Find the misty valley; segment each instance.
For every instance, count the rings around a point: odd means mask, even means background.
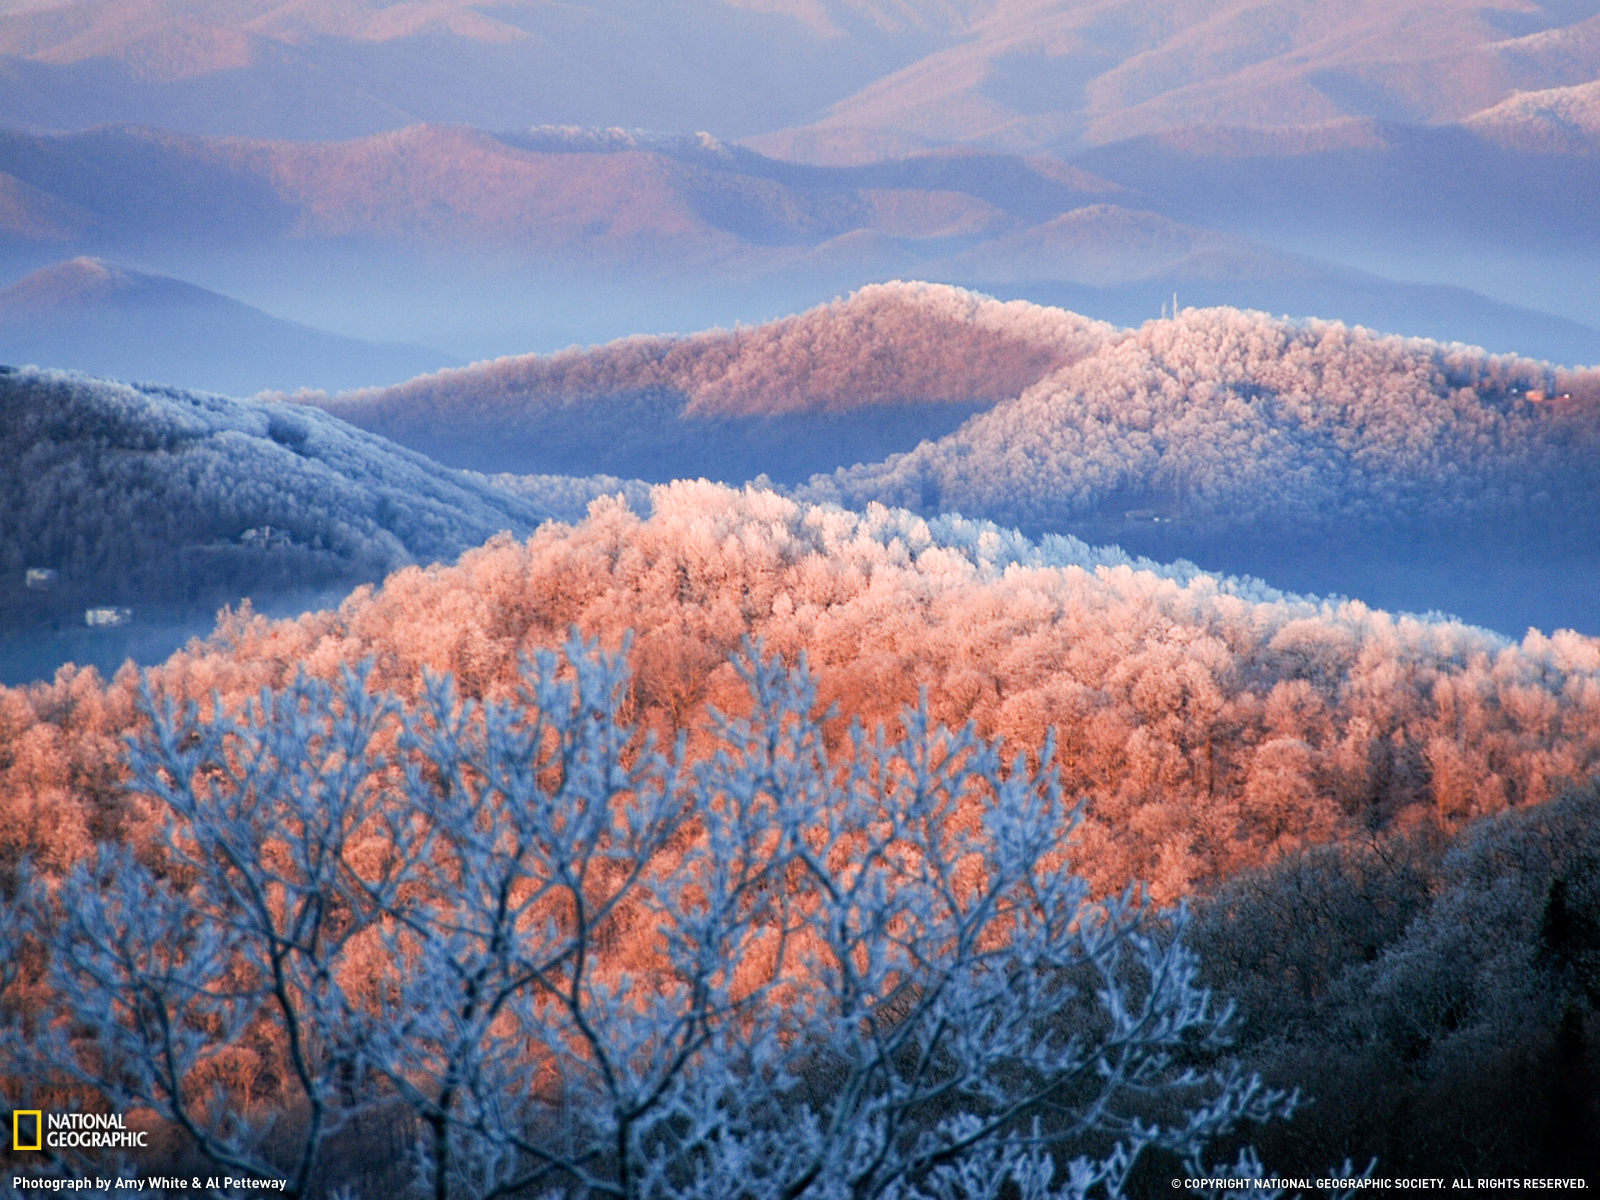
[[[13,367],[0,380],[10,473],[3,529],[7,678],[19,683],[54,670],[42,647],[111,671],[129,654],[152,665],[243,598],[287,615],[301,592],[328,600],[412,562],[447,561],[502,528],[524,538],[545,519],[580,520],[592,499],[620,491],[648,515],[649,485],[696,477],[773,489],[801,501],[993,520],[1036,539],[1067,535],[1155,562],[1183,561],[1309,596],[1351,596],[1390,610],[1443,612],[1514,637],[1527,628],[1593,630],[1600,594],[1595,371],[1227,309],[1193,310],[1130,330],[1021,301],[1002,302],[945,285],[887,284],[770,324],[451,367],[386,389],[258,395],[253,401]],[[140,611],[128,628],[86,630],[84,613],[106,604]]]

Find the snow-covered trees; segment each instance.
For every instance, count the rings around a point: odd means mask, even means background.
[[[1580,521],[1591,528],[1597,454],[1593,373],[1556,372],[1549,364],[1321,321],[1296,322],[1222,307],[1190,311],[1111,339],[940,441],[874,465],[857,467],[814,482],[805,494],[857,507],[872,500],[928,512],[957,511],[1035,530],[1059,529],[1071,521],[1145,508],[1201,531],[1251,530],[1280,536],[1322,530],[1457,532],[1469,522],[1538,519],[1556,534]]]
[[[1144,1149],[1160,1146],[1199,1172],[1210,1139],[1294,1108],[1220,1057],[1231,1017],[1198,987],[1182,911],[1155,913],[1130,894],[1095,901],[1062,854],[1072,823],[1045,750],[1038,768],[912,708],[897,739],[855,728],[842,753],[830,754],[810,673],[755,655],[737,664],[748,693],[745,717],[718,717],[711,752],[662,754],[624,721],[631,694],[625,661],[576,642],[528,667],[521,701],[464,701],[449,678],[431,677],[415,705],[373,694],[360,672],[261,693],[244,711],[181,709],[145,693],[150,726],[131,751],[132,780],[164,813],[164,834],[145,857],[109,847],[59,880],[28,876],[0,919],[1,961],[46,961],[42,998],[14,1016],[5,1050],[35,1085],[76,1086],[179,1127],[194,1147],[230,1172],[283,1180],[293,1196],[319,1183],[318,1155],[342,1125],[372,1106],[427,1131],[414,1142],[419,1179],[435,1197],[500,1195],[536,1185],[567,1197],[996,1197],[1007,1185],[1036,1200],[1117,1190]]]
[[[1460,535],[1487,522],[1541,521],[1544,536],[1571,539],[1589,522],[1595,485],[1597,373],[1323,321],[1293,321],[1230,308],[1194,310],[1125,331],[1060,310],[997,301],[941,285],[898,283],[863,288],[849,299],[751,329],[709,331],[684,338],[634,338],[591,349],[505,359],[420,378],[398,387],[311,399],[361,426],[441,455],[481,442],[486,470],[607,472],[663,480],[706,473],[735,483],[760,473],[798,481],[763,463],[793,450],[741,438],[742,422],[778,420],[785,442],[814,442],[833,462],[799,494],[859,509],[872,500],[933,515],[952,511],[1045,532],[1084,522],[1118,528],[1129,509],[1175,519],[1193,533],[1302,537],[1308,529]],[[874,463],[882,442],[866,436],[862,414],[896,404],[903,452]],[[958,401],[980,413],[960,428],[926,423]],[[696,433],[729,441],[721,459],[694,458]],[[533,451],[547,455],[534,467],[507,460]],[[556,450],[582,467],[552,465]],[[646,439],[661,451],[651,464]]]
[[[87,590],[90,600],[343,584],[375,579],[407,562],[450,559],[502,529],[530,532],[548,513],[516,495],[446,468],[310,408],[149,386],[133,386],[61,372],[22,368],[0,376],[0,453],[7,465],[0,477],[0,571],[18,575],[30,565],[59,569],[62,591]],[[265,524],[286,532],[290,542],[267,553],[238,543],[241,533]]]
[[[343,393],[325,402],[332,411],[367,428],[383,421],[414,429],[433,419],[490,416],[514,423],[529,407],[664,389],[683,396],[690,416],[756,416],[912,401],[997,400],[1016,393],[1052,369],[1093,350],[1117,332],[1106,323],[1022,301],[1003,302],[950,285],[897,281],[860,288],[848,298],[759,326],[709,330],[683,338],[636,336],[587,350],[575,348],[552,355],[515,356],[425,376],[396,387]]]
[[[698,739],[707,703],[738,712],[745,691],[726,660],[749,636],[792,661],[807,653],[825,699],[845,716],[826,727],[842,739],[849,718],[889,722],[926,687],[932,714],[1034,752],[1055,727],[1063,784],[1090,799],[1080,832],[1080,868],[1106,891],[1143,879],[1166,901],[1296,847],[1430,821],[1453,825],[1485,813],[1541,803],[1600,767],[1600,644],[1569,631],[1512,641],[1447,620],[1393,616],[1354,602],[1315,602],[1282,595],[1256,581],[1214,577],[1184,563],[1163,568],[1066,539],[1026,540],[991,525],[873,508],[863,515],[801,504],[769,492],[684,483],[655,489],[649,518],[604,501],[577,527],[547,525],[525,544],[501,537],[449,566],[404,570],[332,610],[274,623],[240,613],[150,674],[155,687],[183,701],[218,691],[231,703],[291,683],[298,669],[332,681],[344,666],[373,658],[375,684],[417,700],[424,669],[452,673],[466,696],[507,701],[516,695],[518,655],[559,645],[572,624],[614,648],[631,628],[635,716],[669,742],[681,729]],[[117,735],[135,727],[136,672],[104,684],[81,673],[0,695],[0,859],[25,853],[71,863],[61,847],[130,820],[115,756]]]
[[[322,405],[346,420],[457,465],[493,471],[634,475],[658,481],[705,475],[738,483],[763,473],[792,483],[845,464],[867,462],[949,432],[973,412],[1015,394],[1056,367],[1074,360],[1116,334],[1111,325],[1020,301],[1006,303],[947,285],[895,282],[864,287],[848,298],[756,327],[710,330],[687,337],[632,337],[595,348],[512,357],[429,375],[392,388],[298,397]]]

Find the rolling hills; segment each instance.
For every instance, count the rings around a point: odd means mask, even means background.
[[[7,678],[33,678],[69,658],[114,667],[136,644],[142,657],[163,657],[192,634],[209,628],[217,605],[250,596],[275,610],[316,599],[328,602],[407,563],[450,559],[504,529],[526,534],[554,512],[569,516],[573,496],[555,493],[556,508],[541,503],[536,485],[517,494],[452,470],[307,407],[241,400],[153,385],[130,386],[57,371],[0,367],[0,519],[0,668]],[[125,629],[85,630],[85,609],[133,607],[137,620]],[[26,571],[53,572],[30,584]]]
[[[35,241],[174,242],[197,247],[256,244],[276,240],[353,238],[459,250],[490,247],[501,253],[572,256],[576,261],[647,268],[654,263],[734,265],[744,256],[756,267],[778,265],[841,236],[865,231],[881,238],[940,243],[1013,229],[1118,191],[1116,186],[1059,163],[981,154],[938,155],[857,169],[818,168],[779,162],[709,137],[546,126],[497,134],[458,125],[421,125],[345,141],[303,142],[194,137],[149,127],[121,125],[47,136],[11,131],[0,137],[0,166],[13,190],[5,227],[16,245]]]
[[[800,503],[764,490],[685,482],[656,487],[648,518],[604,501],[577,525],[547,524],[525,542],[502,537],[446,566],[405,568],[337,607],[278,621],[237,613],[150,673],[152,688],[181,700],[219,688],[231,704],[292,679],[299,670],[335,677],[342,665],[371,661],[370,683],[415,701],[427,670],[452,672],[467,697],[507,700],[517,694],[519,656],[562,641],[573,627],[612,646],[633,630],[631,710],[648,729],[704,747],[708,705],[737,713],[741,683],[727,656],[749,638],[790,659],[805,652],[823,680],[820,702],[838,710],[829,737],[847,738],[850,721],[889,722],[925,688],[932,715],[1031,751],[1055,727],[1063,786],[1091,799],[1074,852],[1097,888],[1117,890],[1136,877],[1172,898],[1299,847],[1462,821],[1544,802],[1600,764],[1600,643],[1570,632],[1509,640],[1441,618],[1394,617],[1357,602],[1315,602],[1181,564],[1165,567],[1059,536],[1033,542],[987,523],[877,508],[861,514]],[[41,829],[89,817],[71,779],[103,777],[108,744],[134,720],[131,670],[109,684],[70,670],[52,684],[0,691],[0,728],[24,751],[0,764],[0,792],[20,815],[3,826],[11,847],[37,845]],[[44,725],[59,752],[44,755],[27,733]],[[28,805],[41,788],[66,793],[54,809]]]
[[[521,473],[630,475],[661,482],[704,474],[737,482],[763,474],[788,482],[934,437],[1114,335],[1110,325],[1024,303],[1003,304],[956,288],[897,283],[867,287],[844,300],[758,327],[709,331],[686,338],[631,338],[590,350],[514,357],[426,376],[397,387],[326,396],[301,395],[351,422],[461,467]]]
[[[1115,542],[1162,561],[1181,557],[1308,592],[1352,594],[1414,612],[1440,607],[1509,633],[1534,626],[1592,628],[1600,595],[1596,372],[1323,321],[1294,321],[1236,309],[1192,310],[1126,330],[1040,306],[1001,302],[937,284],[865,288],[849,299],[765,326],[501,360],[355,394],[302,397],[396,440],[478,470],[671,478],[701,473],[735,482],[762,475],[796,486],[798,495],[855,509],[871,503],[996,520],[1034,533],[1069,532],[1095,543]],[[831,458],[837,467],[804,480],[805,469]]]
[[[1176,320],[1150,322],[972,419],[958,431],[903,454],[815,479],[799,494],[855,507],[871,501],[980,515],[1035,531],[1069,531],[1092,542],[1111,541],[1163,560],[1182,555],[1221,570],[1259,575],[1296,591],[1356,595],[1389,608],[1445,610],[1504,631],[1563,625],[1594,631],[1600,606],[1600,483],[1596,440],[1600,435],[1600,377],[1594,369],[1570,370],[1455,344],[1392,337],[1322,321],[1293,322],[1232,309],[1184,310]]]
[[[752,842],[715,836],[722,807],[774,816],[803,863],[818,843],[783,801],[790,784],[925,796],[1023,837],[1084,875],[1091,895],[1137,898],[1150,947],[1192,936],[1193,962],[1233,1040],[1173,1042],[1174,1068],[1223,1066],[1315,1098],[1290,1120],[1239,1130],[1267,1156],[1215,1174],[1368,1173],[1400,1176],[1590,1176],[1600,1165],[1600,365],[1600,117],[1600,0],[0,0],[0,364],[0,528],[0,1046],[37,1041],[115,1079],[66,1106],[145,1120],[194,1083],[194,1137],[338,1129],[312,1192],[413,1191],[431,1132],[440,1194],[549,1187],[598,1066],[631,1114],[630,1063],[579,1031],[546,1063],[458,1052],[461,1014],[543,1015],[521,932],[597,930],[595,955],[549,959],[577,1009],[600,997],[623,1036],[672,1005],[675,977],[630,969],[659,956],[664,910],[695,923],[716,889],[591,923],[581,847],[532,880],[520,837],[478,838],[501,814],[520,829],[550,795],[612,794],[619,825],[590,842],[631,880],[700,869],[750,882]],[[211,919],[181,818],[205,814],[250,843],[226,868],[277,867],[281,838],[332,831],[338,849],[252,903],[276,966],[340,947],[353,974],[311,967],[271,997],[236,921]],[[259,752],[225,732],[213,774],[138,765],[154,698],[209,714],[277,710],[286,733]],[[561,690],[580,667],[530,691],[528,660],[575,641],[626,657],[607,696],[638,730],[563,759],[557,730],[603,711]],[[805,749],[740,725],[751,654],[816,671],[820,775]],[[804,974],[854,963],[787,932],[788,892],[734,885],[776,927],[681,960],[697,994],[798,945]],[[1005,743],[970,792],[937,787],[963,744],[897,765],[883,739],[926,716]],[[675,746],[708,797],[661,841],[646,837],[653,749]],[[444,1059],[506,1080],[513,1115],[484,1168],[448,1130],[485,1132],[485,1089],[436,1087]],[[332,1020],[309,1108],[287,1101],[304,1048],[289,991]],[[469,858],[511,867],[530,887],[493,887],[488,925],[455,919]],[[1076,822],[1008,820],[1034,766],[1078,806]],[[737,1102],[654,1130],[698,1150],[755,1111]],[[1166,1193],[1238,1146],[1147,1164],[1130,1190]],[[1022,972],[1004,944],[991,997],[1034,986],[1074,998],[1074,971]],[[916,1136],[917,1105],[844,1130],[865,1153]],[[897,869],[929,874],[888,807],[863,822]],[[780,1140],[837,1064],[825,1053],[777,1110]],[[363,775],[361,688],[397,755]],[[10,1071],[37,1108],[84,1072]],[[342,732],[316,734],[319,688],[344,678]],[[394,1022],[384,981],[441,985]],[[172,986],[189,968],[239,952],[214,989]],[[609,1125],[622,1156],[661,1141],[629,1115]],[[199,1161],[178,1130],[139,1175]],[[582,839],[581,803],[558,803],[543,832]],[[691,1169],[655,1182],[717,1193],[722,1174]],[[905,1032],[906,1023],[847,1020],[846,1040]],[[278,934],[296,894],[317,938]],[[896,1010],[907,976],[889,970],[874,1015]],[[37,1166],[41,1187],[70,1183],[72,1155]],[[390,1072],[383,1056],[418,1036],[433,1043]],[[1059,1118],[1080,1101],[1072,1083],[1048,1091]],[[966,1194],[941,1165],[916,1186]],[[509,1007],[459,1006],[486,983]],[[93,951],[43,944],[76,927]],[[167,782],[187,791],[162,833]],[[1181,1137],[1183,1099],[1157,1116]]]
[[[1129,507],[1159,509],[1164,517],[1235,537],[1258,531],[1411,528],[1436,536],[1445,529],[1487,525],[1541,506],[1579,541],[1589,536],[1600,453],[1600,371],[1558,372],[1540,361],[1492,356],[1467,346],[1393,337],[1323,321],[1291,322],[1233,309],[1190,310],[1112,339],[937,443],[928,443],[888,464],[838,473],[838,498],[853,508],[869,500],[972,512],[1035,529]]]
[[[55,135],[0,132],[0,260],[20,274],[76,254],[127,261],[346,336],[438,346],[463,360],[788,312],[877,280],[915,276],[1042,300],[1072,295],[1075,307],[1126,323],[1154,316],[1175,289],[1197,302],[1324,316],[1575,363],[1600,357],[1599,317],[1583,268],[1594,242],[1585,158],[1506,150],[1478,132],[1397,130],[1357,124],[1318,135],[1203,131],[1106,147],[1077,165],[962,148],[849,167],[821,167],[776,160],[708,136],[544,126],[494,134],[459,126],[417,126],[343,142],[311,143],[196,137],[128,125]],[[1491,278],[1459,267],[1475,255],[1497,256],[1513,306],[1470,291]],[[1392,281],[1410,275],[1454,284],[1454,290]],[[61,364],[98,371],[99,360]]]
[[[1189,903],[1206,983],[1242,1007],[1232,1048],[1274,1084],[1315,1086],[1318,1104],[1270,1133],[1271,1160],[1299,1168],[1360,1147],[1408,1170],[1501,1168],[1571,1170],[1593,1159],[1589,1110],[1565,1105],[1588,1077],[1582,1007],[1595,965],[1596,790],[1580,783],[1600,765],[1600,642],[1567,632],[1512,641],[1438,618],[1397,618],[1359,603],[1316,603],[1189,568],[1161,568],[1058,537],[1033,543],[988,524],[877,508],[861,514],[797,503],[768,491],[685,482],[656,489],[649,519],[604,502],[577,526],[545,525],[525,543],[501,537],[448,566],[408,567],[332,608],[276,622],[238,611],[148,672],[63,669],[51,680],[0,689],[0,878],[13,878],[25,860],[53,884],[107,843],[158,856],[164,814],[130,776],[127,742],[150,734],[146,696],[226,712],[311,694],[239,775],[254,783],[302,754],[317,683],[363,663],[362,683],[414,712],[441,696],[445,671],[459,690],[417,738],[460,745],[480,729],[472,701],[524,706],[517,662],[579,631],[609,647],[627,644],[632,673],[618,689],[630,720],[682,746],[692,767],[725,747],[707,714],[739,711],[743,683],[727,651],[753,641],[790,661],[804,654],[816,673],[830,765],[848,760],[852,724],[885,725],[919,699],[933,719],[1004,737],[1008,753],[1050,757],[1082,814],[1058,850],[1099,896],[1139,881],[1155,904]],[[337,777],[389,799],[355,735],[311,743]],[[416,828],[379,807],[375,836],[343,844],[371,857],[388,830]]]
[[[1354,115],[1428,126],[1461,120],[1522,90],[1582,84],[1592,81],[1600,40],[1600,16],[1592,3],[1505,6],[1354,3],[1331,7],[1236,0],[1173,10],[1130,0],[1104,5],[1004,2],[967,8],[963,37],[833,105],[819,121],[751,140],[767,152],[817,161],[851,161],[880,156],[885,145],[907,148],[960,141],[1020,152],[1069,154],[1084,147],[1200,123],[1297,127]]]

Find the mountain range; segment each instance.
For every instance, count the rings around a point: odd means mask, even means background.
[[[820,1123],[887,1188],[1047,1191],[1052,1164],[1138,1190],[1200,1176],[1370,1175],[1346,1183],[1574,1181],[1600,1172],[1600,367],[1600,162],[1600,0],[0,0],[0,365],[0,550],[0,986],[0,1042],[37,1062],[18,1081],[76,1080],[91,1111],[137,1110],[159,1144],[135,1175],[244,1164],[282,1184],[283,1132],[312,1131],[292,1192],[400,1195],[423,1177],[446,1193],[586,1185],[639,1154],[698,1196],[725,1191],[741,1141],[676,1133]],[[840,1056],[810,1054],[761,1096],[679,1055],[641,1109],[631,1063],[652,1069],[675,997],[834,979],[858,956],[762,935],[764,918],[806,909],[828,871],[781,872],[845,808],[894,871],[951,864],[898,847],[954,833],[1025,863],[1022,920],[1070,869],[1110,907],[1058,911],[1094,945],[1076,966],[1048,936],[1030,974],[1012,952],[919,956],[934,999],[1031,987],[1216,1012],[1223,1041],[1168,1038],[1174,1074],[1118,1075],[1087,1110],[1061,1022],[1021,1022],[1042,1049],[1016,1077],[1034,1094],[999,1123],[865,1084],[889,1124],[827,1101]],[[594,998],[642,1053],[602,1036],[546,1037],[551,1007],[491,966],[560,899],[512,853],[530,920],[456,921],[474,872],[495,817],[571,843],[582,808],[617,817],[628,875],[663,903],[599,903],[593,954],[555,956],[579,1016]],[[746,936],[662,951],[661,914],[715,909],[731,862]],[[530,1038],[460,1037],[460,981],[486,979]],[[250,1004],[261,952],[279,961],[282,898],[330,935],[291,945],[289,984]],[[225,874],[269,881],[270,913],[188,852],[245,831]],[[398,1022],[359,1021],[375,993],[336,985],[417,975]],[[299,1072],[306,1122],[285,1047],[320,1014],[333,1068]],[[443,1056],[505,1076],[507,1089],[413,1087]],[[13,1181],[55,1187],[104,1164],[74,1150]],[[992,1020],[962,1021],[955,1057],[992,1063]],[[854,989],[869,1014],[899,1009],[905,973]],[[561,1054],[559,1088],[526,1088],[528,1045]],[[974,1157],[908,1160],[966,1121]],[[826,992],[818,1045],[863,1042]],[[1195,1071],[1240,1101],[1192,1119]],[[732,808],[781,838],[719,838]],[[705,1037],[745,1028],[695,1007]],[[366,918],[414,921],[397,943]]]
[[[1462,120],[1499,105],[1515,92],[1588,84],[1600,55],[1600,11],[1591,0],[1503,0],[1490,4],[1389,0],[1312,7],[1290,0],[1219,0],[1177,7],[1142,0],[663,0],[644,7],[624,0],[386,3],[379,0],[10,0],[0,8],[0,102],[13,123],[57,130],[132,119],[196,133],[320,139],[349,137],[426,121],[460,121],[497,128],[546,123],[705,129],[792,158],[858,162],[954,142],[1024,153],[1060,153],[1197,122],[1299,126],[1353,115],[1428,125]]]
[[[1404,610],[1443,608],[1509,633],[1532,625],[1590,627],[1600,602],[1599,509],[1600,374],[1445,342],[1385,335],[1331,321],[1295,321],[1232,308],[1192,309],[1129,330],[1042,305],[1001,301],[944,285],[905,283],[867,287],[850,298],[761,326],[675,338],[632,338],[584,351],[511,357],[422,377],[392,388],[302,397],[361,427],[457,465],[492,472],[639,476],[661,482],[700,474],[736,483],[766,475],[807,500],[990,519],[1035,535],[1070,534],[1167,561],[1182,558],[1311,593],[1349,593]]]
[[[1477,131],[1419,131],[1356,123],[1316,134],[1194,131],[1103,148],[1076,164],[960,148],[851,167],[819,167],[773,159],[708,136],[554,127],[494,134],[459,126],[419,126],[345,142],[307,143],[197,137],[126,125],[64,135],[0,134],[0,260],[23,272],[73,254],[128,261],[349,336],[435,345],[461,359],[612,338],[642,328],[693,327],[791,311],[873,281],[899,276],[935,279],[1070,306],[1127,324],[1157,315],[1174,290],[1201,304],[1232,304],[1303,316],[1318,315],[1574,363],[1600,359],[1600,332],[1575,313],[1599,315],[1584,267],[1597,244],[1583,197],[1594,193],[1594,157],[1509,152]],[[1450,280],[1410,284],[1312,252],[1351,243],[1378,269],[1385,253],[1434,244],[1442,261],[1467,242],[1524,264],[1519,303],[1491,299]],[[1473,169],[1485,170],[1490,199],[1456,205]],[[1387,234],[1362,239],[1364,214],[1378,210]],[[1555,181],[1519,194],[1514,182],[1528,176]],[[61,364],[110,371],[103,359]]]

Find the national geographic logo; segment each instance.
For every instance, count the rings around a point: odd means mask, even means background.
[[[42,1110],[14,1110],[12,1122],[12,1150],[17,1151],[38,1151],[42,1149],[42,1142],[44,1123]]]
[[[12,1122],[12,1151],[38,1151],[51,1149],[147,1148],[149,1134],[145,1131],[128,1129],[121,1114],[45,1113],[40,1110],[14,1110]]]

